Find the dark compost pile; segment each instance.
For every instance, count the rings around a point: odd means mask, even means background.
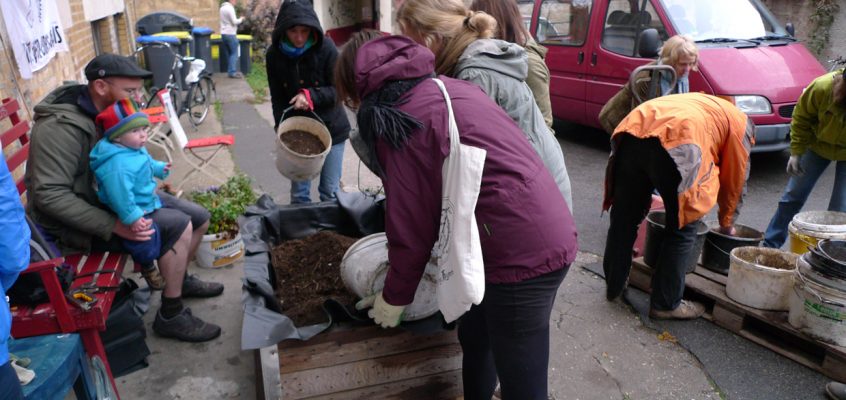
[[[300,130],[291,130],[281,134],[280,139],[288,148],[296,153],[306,155],[314,155],[321,154],[326,148],[322,141],[316,136],[308,132]]]
[[[272,263],[277,279],[276,297],[280,299],[285,315],[292,319],[296,326],[302,326],[325,322],[327,318],[321,307],[326,298],[332,298],[345,305],[351,304],[357,299],[344,286],[340,272],[340,263],[347,249],[358,240],[329,231],[323,231],[302,239],[286,241],[272,249]]]

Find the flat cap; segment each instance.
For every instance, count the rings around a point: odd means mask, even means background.
[[[84,71],[87,79],[91,81],[113,76],[126,77],[148,78],[152,76],[152,73],[138,66],[132,58],[113,54],[106,53],[97,56],[87,64]]]

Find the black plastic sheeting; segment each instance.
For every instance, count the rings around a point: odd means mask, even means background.
[[[273,345],[287,339],[307,340],[338,322],[348,322],[365,325],[373,323],[364,312],[357,312],[331,299],[327,299],[323,305],[328,320],[324,323],[301,327],[296,327],[290,319],[282,313],[282,307],[274,293],[276,285],[274,272],[270,262],[272,248],[286,240],[299,239],[324,230],[330,230],[346,236],[359,237],[384,231],[384,199],[358,192],[348,193],[339,192],[337,200],[325,202],[294,205],[279,206],[267,195],[262,196],[254,206],[250,206],[239,222],[241,234],[245,244],[246,254],[244,262],[243,294],[244,318],[242,325],[242,350],[257,349]],[[447,328],[439,312],[431,317],[417,321],[402,323],[401,328],[420,333],[431,332]]]

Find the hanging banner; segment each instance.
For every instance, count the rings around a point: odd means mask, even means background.
[[[22,78],[31,80],[32,72],[39,70],[48,64],[58,51],[68,51],[67,41],[62,28],[56,5],[55,0],[0,0],[0,6],[13,51]]]

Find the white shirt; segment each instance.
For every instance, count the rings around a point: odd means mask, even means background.
[[[220,8],[220,31],[221,35],[235,35],[237,32],[237,26],[243,21],[243,17],[237,18],[234,6],[227,1],[223,3]]]

